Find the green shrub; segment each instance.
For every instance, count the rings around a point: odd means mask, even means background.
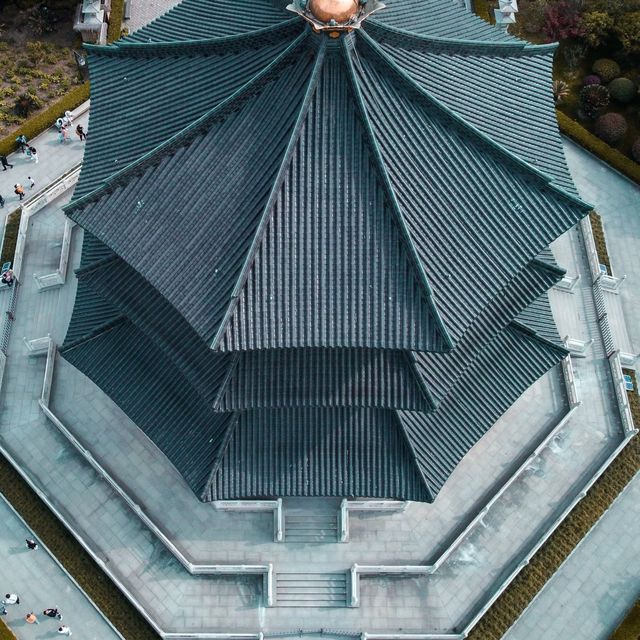
[[[4,230],[4,236],[2,242],[2,249],[0,255],[0,263],[11,262],[13,263],[17,242],[22,210],[20,207],[8,215]]]
[[[17,640],[16,637],[7,626],[3,620],[0,620],[0,640]]]
[[[619,66],[614,60],[603,58],[595,61],[592,67],[593,73],[599,76],[603,83],[607,83],[619,76],[621,71]]]
[[[17,115],[24,117],[28,116],[29,113],[42,107],[44,102],[35,94],[28,90],[24,93],[23,93],[16,99],[14,108]]]
[[[589,118],[595,118],[600,110],[609,104],[610,98],[608,88],[603,85],[596,84],[592,84],[583,87],[580,93],[580,107],[584,115]]]
[[[122,23],[124,15],[124,0],[112,0],[107,33],[107,43],[112,43],[120,38],[122,29]]]
[[[67,110],[72,110],[84,102],[89,98],[89,84],[88,82],[78,86],[70,91],[60,100],[48,108],[24,122],[19,131],[8,135],[0,140],[0,155],[6,155],[16,150],[16,145],[15,140],[18,134],[25,134],[29,140],[41,133],[54,124],[55,120]]]
[[[557,111],[558,124],[562,133],[571,138],[583,147],[635,182],[640,184],[640,165],[617,150],[611,147],[601,140],[592,134],[580,124],[561,112]]]
[[[632,146],[631,151],[632,156],[637,163],[640,163],[640,137],[636,138]]]
[[[620,76],[609,83],[608,87],[611,97],[618,102],[623,104],[627,104],[633,101],[637,94],[637,89],[635,83],[631,80]]]
[[[614,112],[610,112],[599,117],[594,124],[594,133],[602,140],[609,144],[617,144],[624,136],[629,128],[625,117],[620,114]]]

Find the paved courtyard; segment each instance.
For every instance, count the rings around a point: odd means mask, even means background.
[[[573,293],[555,290],[550,297],[561,335],[594,343],[585,358],[573,360],[580,406],[474,527],[432,577],[363,579],[360,608],[265,608],[261,577],[191,575],[55,426],[44,417],[37,404],[44,375],[44,358],[28,357],[22,340],[50,335],[59,344],[63,340],[73,303],[76,282],[71,273],[65,286],[39,293],[31,275],[51,272],[58,263],[64,218],[60,207],[70,198],[69,192],[32,217],[1,399],[0,445],[19,464],[73,528],[75,533],[163,630],[177,632],[248,632],[330,628],[356,632],[450,632],[462,628],[529,550],[623,438],[597,319],[582,239],[574,228],[553,244],[553,250],[560,265],[581,278]],[[560,367],[548,374],[529,389],[463,460],[433,505],[410,503],[404,513],[353,515],[350,543],[314,544],[274,543],[271,514],[230,514],[198,502],[171,465],[100,390],[58,356],[52,396],[52,409],[69,429],[193,564],[273,563],[276,572],[345,571],[353,564],[433,564],[570,410]],[[570,150],[569,159],[583,197],[597,204],[605,220],[615,271],[629,276],[620,296],[625,318],[637,317],[637,247],[639,216],[627,227],[638,194],[616,181],[584,152]],[[81,161],[82,145],[75,141],[60,149],[49,131],[37,145],[42,159],[36,168],[19,157],[14,170],[0,173],[0,191],[12,205],[12,182],[32,173],[39,186]],[[133,1],[130,28],[175,3]],[[638,349],[637,322],[627,330],[620,312],[614,334],[626,349]],[[74,230],[70,264],[78,265],[82,230]],[[577,589],[576,605],[593,606],[594,593]],[[540,629],[535,607],[530,607],[531,628]],[[8,292],[0,293],[0,310],[8,308]],[[592,566],[604,559],[591,557]]]
[[[57,620],[42,616],[43,609],[56,606],[63,614],[63,622],[70,627],[74,637],[90,640],[121,640],[122,636],[115,631],[76,584],[58,564],[45,547],[30,552],[25,545],[25,538],[35,538],[33,534],[0,496],[0,580],[1,593],[18,593],[21,603],[7,607],[8,614],[4,619],[20,640],[40,640],[57,636],[56,630],[61,623]],[[35,612],[42,624],[36,625],[28,624],[23,617],[31,611]]]

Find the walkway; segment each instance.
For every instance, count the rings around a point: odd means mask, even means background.
[[[9,592],[19,594],[21,601],[20,605],[7,606],[8,614],[4,619],[20,640],[39,639],[57,637],[56,630],[60,622],[42,616],[42,611],[49,607],[58,607],[63,614],[63,622],[69,625],[75,637],[85,640],[122,640],[122,636],[114,630],[83,592],[59,565],[46,548],[41,547],[35,551],[28,551],[24,540],[35,536],[4,500],[0,497],[0,580],[0,589],[3,594]],[[28,625],[23,617],[33,610],[41,621],[40,625]]]
[[[31,145],[37,149],[39,160],[38,165],[19,152],[9,155],[9,162],[15,168],[0,172],[0,194],[6,199],[5,207],[0,211],[6,215],[12,212],[20,203],[19,198],[14,192],[15,183],[21,183],[25,189],[26,195],[23,203],[27,201],[40,190],[81,162],[84,152],[84,145],[72,131],[71,141],[61,144],[58,140],[56,130],[52,127],[30,141]],[[76,124],[82,124],[87,131],[89,114],[86,110],[79,118],[75,119],[72,127],[74,131]],[[32,177],[35,181],[35,187],[30,191],[28,177]]]
[[[346,569],[354,561],[392,564],[432,561],[526,458],[566,409],[566,399],[556,370],[536,383],[465,458],[433,505],[413,504],[401,515],[353,518],[352,542],[345,545],[310,545],[273,544],[268,516],[222,514],[198,502],[166,460],[156,452],[111,401],[70,366],[59,358],[53,393],[53,405],[69,428],[90,445],[93,455],[110,470],[171,536],[199,561],[227,563],[260,561],[305,571],[312,563],[316,569]],[[263,609],[258,578],[190,576],[39,410],[37,403],[43,377],[44,359],[27,357],[21,337],[36,338],[50,333],[58,343],[62,342],[75,295],[75,277],[58,289],[38,293],[30,274],[46,272],[56,263],[63,219],[60,209],[69,193],[32,218],[2,397],[3,409],[0,419],[0,441],[111,571],[167,631],[244,631],[298,629],[301,624],[300,610]],[[461,625],[530,548],[621,438],[609,377],[598,332],[580,237],[572,230],[553,245],[562,266],[584,275],[574,293],[553,292],[554,309],[562,334],[596,342],[588,357],[574,363],[582,403],[570,421],[433,577],[412,579],[368,579],[363,582],[360,609],[306,609],[303,616],[305,626],[373,631],[445,631]],[[79,161],[83,145],[75,140],[57,154],[44,152],[38,170],[62,173]],[[0,190],[13,183],[13,176],[32,167],[16,162],[15,170],[1,174]],[[39,151],[57,143],[53,131],[37,141]],[[78,260],[81,230],[75,229],[71,264]],[[173,478],[171,483],[158,483],[158,478]]]
[[[504,640],[563,640],[567,638],[580,638],[584,640],[606,640],[624,617],[629,608],[640,595],[640,581],[638,577],[638,559],[640,555],[640,519],[637,514],[640,501],[640,474],[636,476],[592,530],[563,564],[527,610],[505,636]]]
[[[640,475],[638,475],[591,532],[558,571],[506,636],[504,640],[562,639],[571,636],[592,640],[606,639],[640,595],[640,578],[637,571],[637,559],[640,552],[640,522],[637,505],[640,498]],[[640,186],[634,184],[571,141],[565,140],[565,154],[575,182],[583,198],[594,204],[603,219],[607,243],[614,274],[618,276],[628,275],[619,294],[607,293],[610,297],[620,296],[624,317],[613,317],[614,321],[626,320],[624,327],[613,325],[614,335],[626,334],[631,343],[626,349],[636,354],[640,351],[640,272]],[[640,370],[636,361],[636,371]]]

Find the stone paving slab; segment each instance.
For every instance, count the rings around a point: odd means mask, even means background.
[[[2,595],[7,592],[19,594],[21,601],[19,605],[7,606],[8,615],[4,619],[20,640],[26,640],[59,637],[56,630],[60,622],[41,615],[44,608],[57,607],[63,614],[63,622],[71,628],[74,637],[86,640],[122,640],[122,636],[112,628],[87,597],[43,546],[33,552],[26,549],[25,538],[35,538],[33,533],[0,496],[0,584]],[[31,611],[35,612],[40,621],[39,625],[25,623],[24,616]]]
[[[2,433],[10,434],[9,447],[20,458],[20,443],[37,436],[44,449],[33,460],[19,459],[58,502],[58,507],[70,518],[127,587],[136,593],[165,629],[214,630],[279,630],[299,627],[300,609],[265,609],[260,606],[259,584],[253,579],[190,577],[103,483],[34,407],[42,378],[43,360],[20,356],[20,340],[13,335],[7,379],[7,397],[16,383],[29,377],[32,387],[19,392],[22,402],[2,423]],[[360,609],[306,609],[303,618],[308,625],[390,631],[398,628],[398,609],[407,610],[402,619],[403,628],[416,631],[452,629],[494,583],[498,575],[516,561],[539,532],[531,523],[542,525],[560,509],[569,488],[597,464],[616,442],[617,430],[610,394],[598,394],[588,410],[592,419],[602,422],[603,432],[584,429],[587,409],[572,422],[578,427],[562,434],[531,472],[514,486],[501,507],[485,518],[485,526],[466,541],[437,575],[427,579],[402,579],[364,580]],[[255,520],[254,531],[246,540],[242,523],[230,532],[228,518],[239,519],[245,516],[224,514],[223,521],[229,547],[241,552],[241,559],[254,557],[263,562],[274,559],[265,549],[273,549],[303,570],[310,565],[341,561],[345,570],[357,556],[353,550],[371,545],[371,538],[350,545],[300,546],[272,544],[270,528]],[[108,442],[108,433],[122,423],[133,434],[137,433],[103,398],[97,406],[92,404],[101,394],[81,374],[59,362],[53,395],[84,425],[93,425],[86,439],[94,450],[98,441]],[[561,415],[566,401],[550,377],[507,416],[503,431],[493,433],[479,445],[459,486],[481,485],[475,464],[489,470],[494,455],[506,444],[500,436],[529,431],[513,424],[536,426],[528,419]],[[434,530],[431,536],[424,537],[424,523],[430,519],[419,511],[434,505],[411,505],[405,514],[367,520],[367,530],[381,536],[374,560],[395,562],[413,559],[402,555],[403,540],[409,540],[419,552],[419,540],[425,543],[419,559],[424,559],[431,545],[440,546],[448,529]],[[60,341],[71,307],[71,298],[60,297],[69,284],[57,291],[37,293],[33,282],[26,282],[21,289],[17,313],[37,336],[47,318],[57,317],[54,335]],[[46,235],[54,232],[48,218],[59,216],[59,207],[53,206],[34,216],[30,237],[38,251],[33,256],[28,245],[25,272],[31,271],[31,260],[47,261]],[[602,365],[585,359],[576,369],[583,383],[595,389],[607,389],[606,369],[597,374]],[[122,455],[138,439],[129,437],[127,446],[112,450],[113,456],[142,471],[154,457],[129,459]],[[209,544],[231,561],[237,560],[218,530]],[[155,466],[158,476],[168,478],[171,492],[160,495],[162,507],[170,504],[178,478]],[[579,309],[583,296],[574,294],[562,307]],[[44,320],[40,313],[21,313],[33,304],[43,305]],[[502,458],[508,464],[517,449],[517,440]],[[455,492],[441,508],[455,510]],[[217,515],[192,497],[192,507]],[[527,413],[527,407],[542,407],[542,413]],[[193,603],[195,608],[186,615],[182,609]],[[546,405],[544,399],[549,392],[555,400]],[[79,241],[72,248],[77,261]],[[473,491],[467,500],[478,500]],[[198,540],[200,531],[190,532]],[[60,461],[66,466],[62,475]]]
[[[9,162],[15,168],[0,171],[0,193],[6,201],[4,208],[0,209],[0,213],[8,214],[20,205],[19,197],[14,193],[14,185],[19,182],[25,189],[25,197],[21,203],[27,203],[31,197],[81,162],[84,152],[84,145],[75,134],[75,126],[81,123],[87,132],[89,128],[89,112],[85,112],[81,117],[74,119],[70,141],[62,144],[57,140],[57,132],[52,126],[29,143],[37,149],[39,160],[37,164],[27,158],[25,154],[19,152],[10,154],[8,158]],[[32,177],[36,183],[33,189],[29,188],[28,176]]]
[[[640,595],[640,581],[638,577],[638,559],[640,555],[640,519],[637,514],[640,501],[640,474],[636,476],[595,526],[558,570],[521,617],[505,636],[503,640],[565,640],[570,637],[592,640],[606,640]]]

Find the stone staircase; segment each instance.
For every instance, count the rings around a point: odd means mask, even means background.
[[[322,500],[307,499],[303,500],[293,499],[285,499],[283,503],[284,513],[284,522],[285,542],[290,543],[336,543],[338,539],[338,521],[339,503],[332,500]]]
[[[275,604],[279,607],[305,607],[310,608],[347,607],[347,572],[323,573],[312,573],[308,572],[298,573],[276,573],[276,593]]]

